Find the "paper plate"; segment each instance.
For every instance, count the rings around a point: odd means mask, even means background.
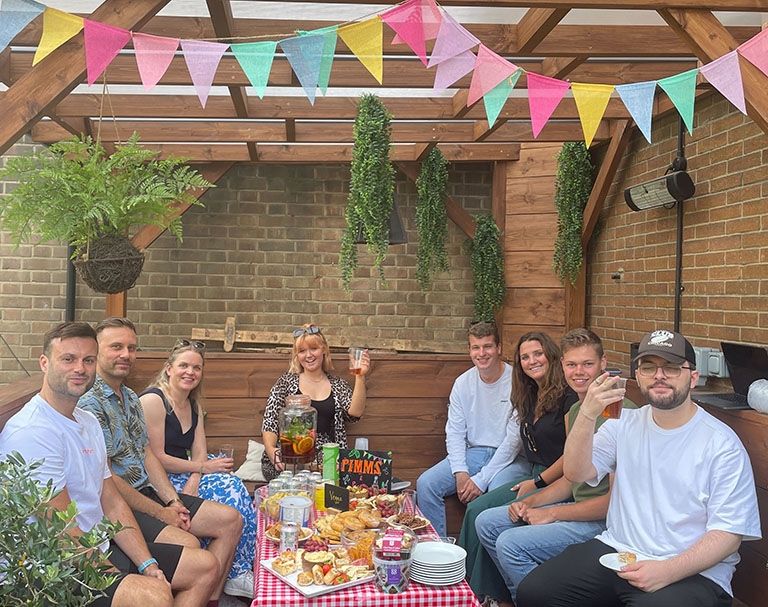
[[[444,566],[453,565],[462,561],[468,555],[462,547],[443,542],[424,542],[418,544],[413,552],[412,558],[415,563],[426,565],[442,565]]]
[[[604,566],[615,571],[621,571],[622,567],[626,566],[626,564],[619,561],[619,553],[609,553],[603,555],[599,558],[599,562]],[[636,553],[636,561],[651,560],[666,560],[661,557],[649,556],[638,553]]]

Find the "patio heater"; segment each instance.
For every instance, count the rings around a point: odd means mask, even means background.
[[[687,163],[684,152],[685,140],[685,130],[683,120],[680,116],[679,121],[677,155],[663,177],[635,186],[625,189],[624,195],[627,205],[634,211],[638,211],[661,207],[668,208],[676,207],[677,214],[676,221],[675,297],[674,310],[674,331],[679,332],[680,328],[681,306],[681,297],[684,290],[682,283],[683,201],[692,197],[695,193],[695,186],[691,178],[686,171]]]

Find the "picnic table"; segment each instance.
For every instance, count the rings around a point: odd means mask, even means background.
[[[285,583],[260,565],[260,561],[278,556],[279,547],[266,538],[266,522],[262,512],[257,510],[257,542],[254,569],[255,592],[251,607],[425,607],[481,607],[479,602],[466,581],[448,586],[430,586],[411,581],[405,592],[393,595],[380,592],[372,581],[312,598],[306,597]],[[434,529],[430,526],[426,533],[419,535],[420,539],[439,539]],[[266,497],[266,487],[261,487],[262,497]]]

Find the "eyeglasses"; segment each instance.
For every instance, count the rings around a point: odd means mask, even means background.
[[[313,324],[308,327],[304,328],[298,328],[294,329],[292,334],[295,339],[300,337],[305,334],[310,335],[321,334],[321,329]]]
[[[183,338],[179,338],[173,348],[175,350],[185,347],[190,347],[195,350],[200,351],[205,351],[206,347],[205,343],[201,341],[193,341]]]
[[[692,367],[688,366],[682,366],[669,364],[667,365],[658,365],[651,363],[642,363],[636,368],[639,375],[646,378],[650,378],[654,377],[660,368],[666,377],[673,378],[679,377],[684,369],[692,370]]]
[[[533,437],[531,425],[526,420],[521,426],[522,435],[525,440],[527,444],[529,451],[533,453],[537,453],[538,451]]]

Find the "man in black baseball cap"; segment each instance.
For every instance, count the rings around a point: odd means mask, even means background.
[[[670,362],[675,363],[682,364],[687,361],[695,371],[696,364],[695,353],[693,347],[687,339],[681,334],[664,330],[657,330],[644,335],[639,345],[638,354],[634,357],[634,362],[636,362],[645,356],[654,355],[659,356]]]

